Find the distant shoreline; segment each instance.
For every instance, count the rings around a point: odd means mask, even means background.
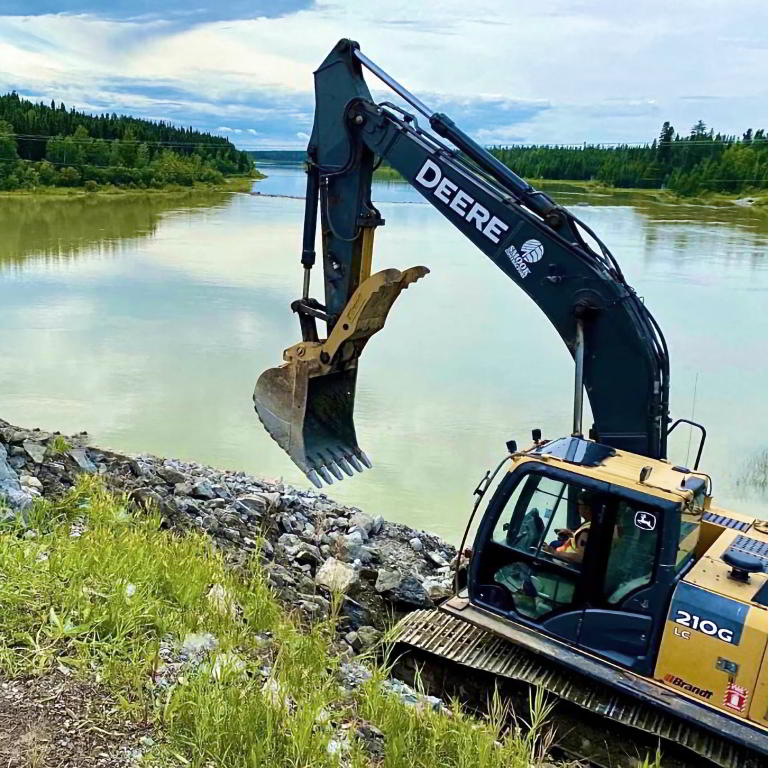
[[[265,174],[257,171],[251,176],[229,176],[220,184],[214,184],[197,182],[190,186],[173,184],[157,188],[120,187],[109,185],[102,186],[94,190],[88,190],[81,186],[71,187],[39,187],[32,189],[21,189],[0,192],[0,199],[55,199],[59,200],[93,198],[117,198],[122,197],[187,193],[191,194],[216,191],[242,193],[250,193],[253,182],[266,178]]]

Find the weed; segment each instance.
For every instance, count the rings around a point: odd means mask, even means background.
[[[59,455],[68,452],[72,447],[70,443],[61,435],[56,435],[50,443],[49,446],[49,450],[52,455]]]

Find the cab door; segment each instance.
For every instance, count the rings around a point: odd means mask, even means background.
[[[594,557],[590,556],[590,605],[585,609],[579,642],[582,647],[644,675],[652,674],[665,615],[673,589],[692,563],[694,546],[698,533],[698,519],[683,522],[679,505],[644,494],[623,490],[604,511],[605,519],[595,530]]]
[[[567,529],[573,530],[585,522],[574,515],[574,500],[583,490],[581,479],[560,471],[550,470],[546,472],[511,473],[502,483],[490,503],[476,540],[469,581],[470,599],[484,608],[522,623],[536,625],[553,635],[575,644],[578,640],[585,603],[585,588],[583,559],[565,557],[554,551],[565,543],[556,532]]]

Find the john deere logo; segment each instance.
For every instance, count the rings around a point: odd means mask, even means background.
[[[541,242],[535,239],[530,239],[523,243],[520,249],[522,257],[528,264],[538,262],[543,257],[544,251],[544,247]]]

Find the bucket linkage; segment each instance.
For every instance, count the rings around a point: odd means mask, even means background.
[[[358,445],[353,418],[358,359],[369,338],[383,327],[390,309],[400,292],[429,272],[423,265],[404,270],[388,269],[375,273],[363,281],[354,292],[326,340],[301,342],[285,350],[282,365],[265,370],[258,379],[253,396],[256,412],[267,431],[316,487],[322,487],[322,480],[329,484],[353,473],[371,467],[371,462]]]

